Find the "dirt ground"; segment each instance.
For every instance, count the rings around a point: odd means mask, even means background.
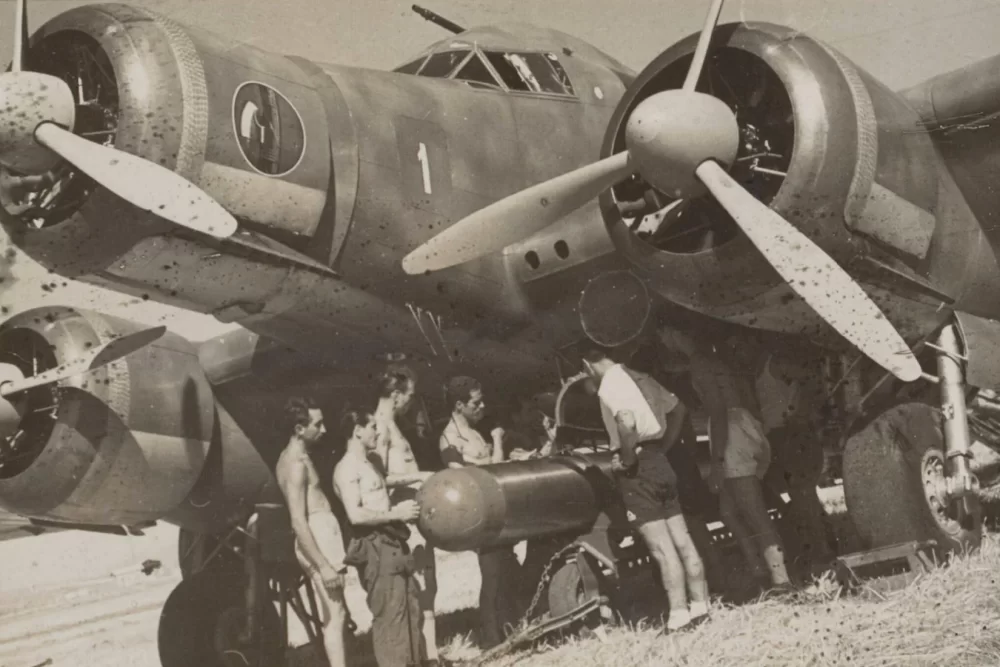
[[[0,667],[160,667],[157,649],[157,629],[161,607],[180,577],[176,564],[177,528],[161,524],[138,538],[63,532],[0,541]],[[480,581],[475,555],[471,553],[439,555],[439,608],[443,615],[476,606]],[[370,626],[371,617],[354,573],[348,580],[347,597],[352,614],[362,633]],[[304,643],[305,634],[296,622],[289,628],[292,646]],[[160,566],[147,575],[141,570],[145,561],[158,561]],[[300,649],[295,664],[309,665],[308,651]]]

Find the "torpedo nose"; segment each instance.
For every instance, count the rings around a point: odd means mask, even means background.
[[[653,95],[641,102],[631,114],[626,126],[625,135],[626,146],[640,173],[646,181],[664,193],[676,198],[694,197],[704,193],[704,187],[695,175],[696,168],[705,161],[711,159],[726,165],[731,164],[738,150],[739,130],[734,113],[724,102],[714,96],[681,90],[668,90]]]

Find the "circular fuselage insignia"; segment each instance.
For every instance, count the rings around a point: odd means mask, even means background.
[[[294,170],[301,161],[305,151],[306,140],[304,124],[298,111],[286,97],[272,87],[256,82],[248,82],[238,86],[233,99],[233,119],[235,135],[242,154],[253,169],[268,176],[282,176]]]

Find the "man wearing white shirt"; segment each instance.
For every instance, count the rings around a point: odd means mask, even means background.
[[[667,631],[674,631],[707,616],[707,589],[702,561],[690,537],[679,501],[676,475],[666,456],[666,451],[679,437],[686,409],[676,397],[649,376],[632,370],[611,360],[607,349],[592,344],[583,352],[583,361],[588,373],[598,384],[597,392],[604,421],[615,456],[612,465],[629,521],[639,532],[659,570],[670,604]]]

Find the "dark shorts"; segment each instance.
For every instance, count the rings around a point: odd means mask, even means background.
[[[677,486],[677,477],[669,461],[660,447],[645,447],[638,455],[638,465],[634,475],[628,476],[620,472],[615,475],[629,523],[636,527],[656,521],[669,519],[682,513]]]

